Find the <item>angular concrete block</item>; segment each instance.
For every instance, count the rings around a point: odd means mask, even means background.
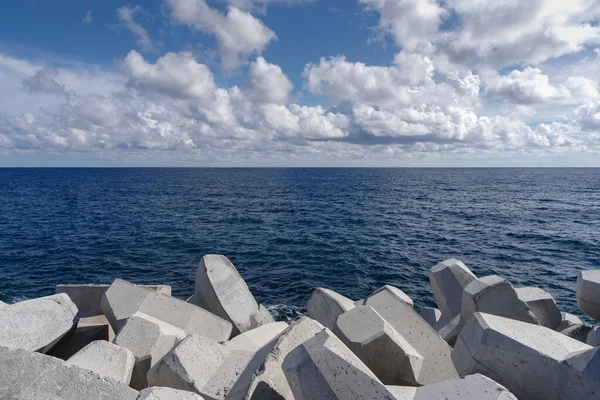
[[[588,334],[593,330],[593,326],[589,324],[581,324],[573,325],[559,332],[560,333],[571,338],[579,341],[583,343],[587,343]]]
[[[447,322],[437,331],[444,341],[446,341],[450,346],[454,346],[462,327],[460,324],[460,320],[461,316],[457,315],[451,320]]]
[[[284,330],[288,329],[288,324],[285,322],[274,322],[266,324],[254,329],[247,331],[224,343],[225,347],[231,350],[239,350],[255,352],[267,345],[270,342],[278,338]]]
[[[595,326],[588,334],[587,338],[586,343],[591,346],[596,347],[600,346],[600,326]]]
[[[148,387],[147,374],[151,367],[156,364],[159,360],[181,341],[186,337],[185,332],[181,329],[157,319],[142,313],[136,313],[128,320],[115,338],[114,343],[119,346],[123,347],[130,350],[135,358],[135,362],[131,380],[131,387],[138,389]]]
[[[420,377],[425,382],[437,382],[459,377],[450,358],[452,349],[426,321],[422,319],[404,299],[388,287],[384,287],[367,298],[364,304],[374,308],[377,313],[387,321],[423,358],[423,364],[421,368]]]
[[[1,309],[5,308],[9,306],[8,304],[1,301],[0,302],[0,309]]]
[[[256,301],[248,288],[246,283],[228,258],[222,255],[208,254],[203,257],[197,270],[195,292],[189,302],[207,310],[232,323],[233,327],[233,336],[259,326],[265,323]]]
[[[141,390],[137,399],[138,400],[203,400],[203,398],[197,394],[192,392],[182,390],[178,390],[166,387],[152,387]]]
[[[104,315],[96,315],[98,316],[80,318],[76,328],[55,345],[50,355],[61,359],[66,360],[91,343],[98,340],[102,340],[112,342],[115,336],[111,326]]]
[[[517,398],[504,387],[485,376],[480,374],[468,375],[463,379],[458,379],[450,380],[417,388],[415,387],[386,386],[390,392],[394,394],[397,400],[503,400],[517,400]]]
[[[297,400],[328,399],[393,399],[392,395],[370,370],[329,330],[325,329],[290,352],[285,358],[282,367],[293,394],[293,398]]]
[[[92,371],[105,378],[110,378],[122,383],[128,384],[130,383],[135,360],[132,352],[126,348],[118,346],[109,342],[100,340],[91,343],[67,360],[67,364],[77,366]]]
[[[136,400],[138,392],[130,388],[125,384],[110,379],[106,379],[93,372],[68,364],[56,358],[37,353],[19,349],[13,350],[0,346],[0,399],[54,400],[81,400],[85,399],[104,400]]]
[[[261,317],[265,324],[275,322],[274,318],[268,310],[263,304],[259,304],[259,308],[258,310]]]
[[[600,398],[600,348],[594,346],[593,348],[570,354],[563,362],[559,374],[559,380],[560,392],[557,397],[560,399],[587,400]]]
[[[583,322],[580,318],[572,314],[564,312],[561,312],[561,321],[557,327],[554,329],[559,332],[571,326],[579,324],[582,324]]]
[[[409,385],[414,386],[437,382],[435,374],[435,369],[429,370],[427,374],[421,375],[423,363],[423,358],[413,346],[406,340],[384,319],[371,306],[358,306],[339,317],[333,331],[344,344],[386,385]]]
[[[231,323],[201,308],[170,296],[164,295],[132,284],[123,280],[115,279],[102,298],[101,307],[114,330],[117,333],[126,320],[138,312],[145,314],[181,329],[187,334],[197,334],[221,342],[228,340],[231,334],[232,328]]]
[[[466,322],[475,312],[479,312],[491,314],[529,323],[539,325],[538,319],[529,308],[525,302],[520,299],[511,283],[507,280],[498,276],[492,275],[471,281],[466,287],[463,294],[460,327],[464,326]]]
[[[354,308],[354,302],[351,300],[329,289],[321,288],[316,288],[306,304],[307,314],[308,316],[319,322],[329,329],[333,329],[339,315]]]
[[[585,270],[587,271],[582,271],[578,274],[576,290],[578,308],[584,313],[598,321],[600,321],[600,270]]]
[[[296,348],[301,344],[310,339],[325,328],[318,322],[308,317],[301,317],[300,319],[292,323],[282,334],[273,348],[267,356],[261,366],[256,371],[248,388],[245,399],[258,400],[293,399],[293,393],[282,369],[282,365],[287,356]]]
[[[102,297],[109,287],[111,285],[105,284],[60,284],[56,286],[56,294],[62,293],[66,293],[76,305],[79,311],[81,317],[90,317],[102,314],[101,305],[101,301]],[[135,285],[167,295],[171,296],[171,287],[168,285]]]
[[[559,373],[561,363],[573,353],[590,349],[587,345],[544,327],[494,315],[481,313],[474,313],[462,330],[452,353],[452,359],[461,376],[477,373],[483,374],[504,386],[520,399],[543,400],[560,400]]]
[[[440,320],[442,315],[440,310],[436,309],[438,308],[425,307],[419,314],[431,327],[437,330],[438,328],[438,324]]]
[[[443,315],[448,319],[460,314],[462,305],[461,301],[464,289],[470,282],[477,278],[461,261],[454,259],[448,259],[438,264],[431,269],[428,274],[432,290],[433,291],[436,303]]]
[[[529,308],[537,318],[540,325],[552,329],[556,329],[562,319],[561,313],[557,306],[555,301],[551,295],[542,289],[535,287],[523,287],[521,288],[515,288],[515,290],[519,299],[526,303]]]
[[[59,294],[20,302],[0,310],[0,345],[15,349],[19,348],[31,351],[38,351],[46,354],[52,347],[75,327],[78,321],[78,309],[66,294]]]
[[[408,295],[398,288],[390,285],[384,285],[384,286],[376,290],[363,301],[363,305],[369,305],[373,306],[377,302],[383,301],[384,303],[389,298],[393,298],[394,301],[399,300],[403,302],[411,308],[414,308],[414,302]]]

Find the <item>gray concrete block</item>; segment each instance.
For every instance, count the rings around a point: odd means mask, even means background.
[[[101,305],[101,301],[102,297],[110,285],[106,284],[60,284],[56,286],[55,294],[66,293],[76,305],[79,311],[81,317],[90,317],[102,314]],[[171,287],[168,285],[135,285],[167,295],[171,296]]]
[[[111,379],[106,379],[91,371],[67,364],[63,361],[53,357],[20,349],[13,350],[0,346],[0,399],[54,400],[136,400],[138,392],[121,383]]]
[[[300,319],[292,323],[281,335],[273,348],[267,356],[262,364],[256,371],[248,388],[245,399],[260,400],[266,400],[293,399],[293,394],[282,368],[282,364],[288,355],[301,344],[310,339],[323,330],[324,326],[318,322],[308,317],[301,317]]]
[[[79,317],[77,308],[66,294],[60,294],[19,302],[0,310],[0,346],[5,346],[13,349],[18,348],[46,353],[76,326]]]
[[[586,343],[591,346],[596,347],[600,346],[600,326],[595,326],[588,334],[587,338]]]
[[[557,327],[554,329],[559,332],[571,326],[579,324],[582,324],[583,322],[580,318],[572,314],[564,312],[561,312],[561,321]]]
[[[416,388],[417,387],[386,386],[395,396],[397,400],[503,400],[517,400],[517,398],[504,387],[485,376],[480,374],[468,375],[463,379],[455,379]]]
[[[466,287],[463,294],[460,327],[464,326],[466,322],[475,312],[479,312],[496,315],[516,320],[538,325],[539,321],[524,301],[520,299],[511,283],[507,280],[498,276],[492,275],[471,281]]]
[[[141,390],[137,399],[138,400],[203,400],[203,398],[197,394],[192,392],[182,390],[178,390],[166,387],[152,387]]]
[[[416,386],[431,383],[438,382],[435,369],[429,369],[427,374],[422,374],[423,358],[413,346],[406,340],[384,319],[371,306],[358,306],[339,317],[333,331],[344,344],[386,385],[407,385]]]
[[[59,341],[48,354],[61,359],[66,360],[92,342],[99,340],[112,341],[114,336],[106,318],[102,314],[101,316],[80,318],[76,328],[72,332],[68,334]]]
[[[438,381],[457,378],[458,376],[450,357],[452,349],[425,320],[424,320],[394,291],[385,287],[367,298],[364,304],[372,307],[423,357],[423,364],[421,368],[421,376],[428,376],[436,374]]]
[[[461,376],[480,373],[492,379],[507,388],[520,399],[542,400],[559,400],[558,394],[560,393],[559,376],[561,363],[573,353],[590,349],[591,347],[544,327],[491,314],[475,313],[463,328],[452,353],[452,359]]]
[[[91,343],[67,360],[67,364],[77,366],[92,371],[105,378],[110,378],[128,385],[130,383],[135,360],[132,352],[125,348],[106,341],[100,340]]]
[[[515,288],[515,290],[519,299],[526,303],[529,308],[537,318],[540,325],[552,329],[556,329],[562,319],[561,313],[557,306],[555,301],[549,293],[542,289],[535,287],[523,287],[521,288]]]
[[[559,374],[559,383],[560,391],[557,399],[582,400],[600,399],[600,348],[594,346],[593,348],[576,352],[571,354],[562,362]]]
[[[274,318],[273,317],[269,311],[263,304],[259,304],[259,306],[258,311],[262,318],[262,321],[266,324],[270,323],[275,322]]]
[[[454,346],[462,327],[460,324],[460,320],[461,316],[457,315],[452,319],[441,326],[437,332],[442,338],[445,341],[451,346]]]
[[[285,322],[272,322],[251,330],[247,331],[224,343],[225,347],[231,350],[240,350],[254,352],[258,351],[269,343],[276,339],[288,328],[288,324]]]
[[[600,270],[586,270],[580,272],[577,279],[576,293],[577,297],[577,303],[579,308],[582,312],[600,322]]]
[[[293,350],[286,356],[282,365],[283,370],[293,394],[292,398],[297,400],[330,399],[374,399],[395,399],[381,382],[331,331],[325,329],[312,338],[304,342]]]
[[[477,278],[461,261],[454,259],[448,259],[438,264],[431,269],[428,274],[431,286],[436,303],[444,316],[449,319],[460,314],[462,305],[461,301],[464,289],[470,282]]]
[[[203,257],[197,270],[195,293],[189,301],[217,315],[233,324],[233,336],[259,326],[266,322],[259,311],[259,306],[248,288],[246,283],[229,259],[222,255],[208,254]]]
[[[231,323],[201,308],[170,296],[164,295],[132,284],[123,280],[115,279],[110,287],[105,293],[101,302],[101,307],[114,330],[117,333],[126,320],[136,313],[140,312],[181,329],[187,334],[197,334],[221,342],[228,340],[231,335],[232,327]]]
[[[389,297],[394,298],[394,301],[399,300],[403,302],[412,309],[414,306],[414,302],[408,295],[398,288],[390,285],[384,285],[384,286],[376,290],[363,301],[363,305],[368,305],[375,306],[379,301],[386,302]]]
[[[4,302],[0,301],[0,309],[1,309],[5,308],[9,306],[10,305]]]
[[[436,330],[440,329],[439,328],[438,323],[439,323],[442,316],[441,311],[436,308],[426,307],[422,309],[422,310],[419,314],[430,326]]]
[[[306,304],[307,315],[313,319],[319,322],[329,329],[333,329],[337,319],[341,314],[354,308],[354,302],[340,294],[339,294],[332,290],[323,288],[316,288]]]
[[[560,331],[560,333],[571,338],[579,341],[583,343],[587,343],[588,334],[593,330],[593,326],[589,324],[581,323],[583,324],[579,324],[573,325]]]
[[[148,387],[147,374],[151,367],[156,364],[159,360],[181,341],[186,337],[185,332],[179,328],[142,313],[137,313],[130,317],[127,321],[114,340],[115,344],[130,350],[134,356],[135,360],[131,381],[131,387],[138,389]]]

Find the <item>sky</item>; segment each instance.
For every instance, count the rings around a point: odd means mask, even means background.
[[[482,166],[600,166],[600,0],[148,0],[141,2],[70,0],[7,0],[0,3],[0,166]]]

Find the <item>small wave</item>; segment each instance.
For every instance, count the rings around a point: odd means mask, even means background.
[[[276,321],[287,321],[294,320],[304,315],[304,309],[296,306],[283,304],[276,304],[274,305],[267,305],[266,307],[272,315]]]

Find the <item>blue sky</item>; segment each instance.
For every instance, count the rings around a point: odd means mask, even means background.
[[[0,5],[0,165],[60,165],[287,166],[320,165],[343,166],[463,166],[546,165],[600,166],[600,97],[598,89],[600,34],[600,5],[594,0],[575,0],[566,4],[553,0],[541,0],[521,4],[498,0],[392,0],[152,0],[144,2],[99,1],[7,1]]]

